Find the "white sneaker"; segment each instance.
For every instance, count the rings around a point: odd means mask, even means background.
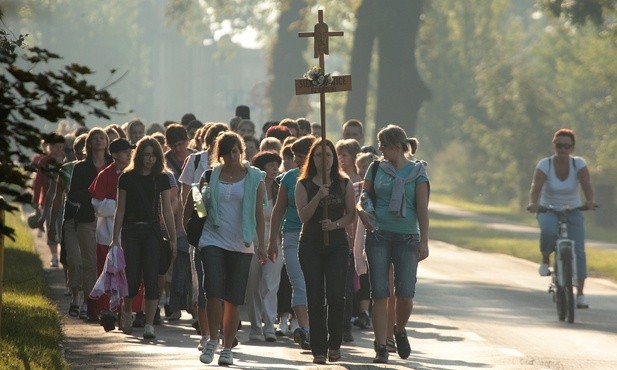
[[[578,295],[577,298],[577,308],[581,309],[585,309],[589,308],[589,305],[584,295]]]
[[[545,263],[541,263],[539,267],[539,275],[542,276],[550,276],[551,273],[550,272],[549,265]]]
[[[265,337],[265,341],[270,342],[275,342],[277,341],[275,333],[267,333],[263,336]]]
[[[156,337],[155,332],[154,334],[154,329],[153,325],[147,324],[144,326],[143,337],[145,339],[155,339]]]
[[[288,337],[292,337],[296,329],[300,327],[296,318],[292,318],[291,321],[291,325],[290,323],[289,329],[287,333],[285,333]]]
[[[215,352],[218,348],[219,343],[218,343],[218,339],[208,340],[199,358],[202,363],[209,364],[213,361],[213,357]]]
[[[206,344],[209,339],[209,335],[203,335],[200,340],[198,345],[197,348],[199,351],[203,351],[204,348]]]
[[[287,318],[283,318],[285,319],[281,319],[280,322],[276,331],[276,335],[280,336],[284,336],[288,335],[289,331],[289,323]]]
[[[224,348],[221,352],[220,356],[219,357],[218,364],[223,366],[228,365],[233,365],[233,354],[231,348]]]
[[[50,267],[58,267],[59,265],[58,256],[56,255],[52,255],[50,263]]]
[[[264,341],[265,339],[263,334],[254,332],[250,332],[249,335],[249,340],[252,341]]]

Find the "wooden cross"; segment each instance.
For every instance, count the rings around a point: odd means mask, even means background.
[[[295,80],[295,85],[296,95],[313,94],[320,93],[320,104],[321,132],[322,140],[321,144],[322,148],[323,169],[322,178],[324,182],[327,178],[326,167],[326,129],[325,96],[326,93],[342,91],[348,91],[352,90],[351,75],[342,75],[340,76],[333,76],[333,80],[331,84],[324,84],[321,86],[315,86],[312,81],[306,78]],[[324,55],[329,54],[329,36],[342,36],[345,34],[341,31],[335,32],[329,32],[327,24],[323,22],[323,9],[318,9],[318,22],[314,27],[314,32],[300,32],[298,37],[314,37],[314,58],[319,58],[319,66],[321,73],[325,75]],[[324,201],[323,214],[323,219],[328,219],[327,204],[327,197]],[[328,246],[329,240],[327,230],[324,234],[324,244]]]

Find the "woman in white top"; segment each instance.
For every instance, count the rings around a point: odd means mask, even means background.
[[[568,207],[573,208],[581,206],[580,190],[582,189],[586,200],[585,206],[590,209],[595,209],[594,196],[587,164],[583,158],[572,156],[575,144],[575,134],[573,130],[567,129],[561,129],[555,132],[552,142],[555,154],[550,157],[544,158],[537,164],[530,190],[528,210],[533,213],[537,212],[540,205],[546,207],[551,206],[557,208]],[[581,211],[573,211],[568,214],[568,229],[569,237],[575,241],[575,249],[578,281],[577,296],[577,308],[589,308],[583,293],[584,283],[587,276],[586,259],[584,244],[584,219]],[[549,256],[553,252],[555,241],[558,236],[558,220],[556,215],[550,212],[537,213],[537,218],[541,230],[540,247],[542,254],[542,262],[539,269],[540,276],[549,276]]]

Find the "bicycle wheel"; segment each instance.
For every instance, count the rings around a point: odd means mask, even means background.
[[[555,283],[556,306],[557,310],[558,318],[560,321],[564,321],[566,316],[566,298],[565,289],[560,286],[559,287],[558,281],[556,285]]]
[[[569,249],[564,249],[561,254],[562,256],[564,284],[564,291],[567,314],[567,319],[568,323],[573,323],[574,319],[575,311],[575,299],[573,291],[573,284],[572,255],[572,251]]]

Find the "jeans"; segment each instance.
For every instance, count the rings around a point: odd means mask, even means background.
[[[172,274],[170,298],[169,304],[171,312],[176,312],[187,307],[187,298],[191,288],[192,288],[192,282],[191,261],[190,254],[186,251],[177,250],[177,254],[173,264],[173,270]]]
[[[567,224],[568,228],[568,237],[574,241],[576,260],[577,275],[579,279],[583,279],[587,278],[586,256],[584,243],[585,239],[584,218],[582,211],[573,211],[568,214]],[[555,243],[558,237],[558,216],[550,212],[537,213],[538,224],[541,230],[540,239],[540,250],[544,256],[550,255],[555,249]]]
[[[62,248],[66,250],[66,255],[67,283],[70,288],[81,288],[83,281],[82,276],[83,272],[83,268],[77,233],[76,225],[74,219],[67,220],[64,220],[62,227]]]
[[[310,327],[310,342],[313,355],[326,355],[328,349],[338,350],[342,342],[346,279],[349,256],[349,250],[347,245],[331,245],[327,246],[305,243],[301,243],[299,247],[299,259],[305,276],[308,305],[308,312]]]
[[[125,254],[126,267],[125,269],[129,291],[129,297],[132,298],[137,295],[142,279],[145,293],[144,295],[146,300],[159,299],[158,280],[158,275],[160,252],[159,238],[149,224],[141,223],[130,223],[123,225],[121,236],[121,244]]]
[[[394,292],[395,296],[403,298],[413,298],[415,294],[415,287],[417,279],[419,235],[398,233],[381,230],[366,233],[366,252],[368,263],[372,297],[374,299],[381,299],[389,297],[390,293],[389,284],[389,273],[390,265],[393,264],[394,268]]]
[[[218,298],[237,306],[244,304],[249,271],[251,260],[254,254],[230,251],[214,246],[210,245],[200,248],[200,252],[202,263],[204,270],[204,287],[207,299],[212,298]]]
[[[82,267],[82,280],[83,282],[82,287],[86,297],[88,296],[95,284],[98,278],[97,272],[96,251],[96,222],[86,222],[84,223],[77,223],[76,229],[77,231],[77,238],[81,255]]]
[[[305,281],[302,269],[300,265],[298,254],[298,248],[300,232],[294,232],[285,232],[283,235],[282,245],[284,261],[287,271],[290,283],[292,287],[292,307],[294,307],[307,304],[307,297]]]

